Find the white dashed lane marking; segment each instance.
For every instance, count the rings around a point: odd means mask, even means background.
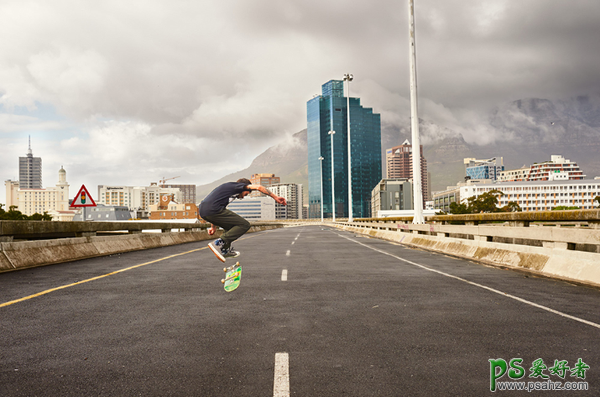
[[[287,281],[288,275],[288,270],[286,269],[284,269],[282,270],[281,281]]]
[[[276,353],[275,356],[274,382],[273,395],[275,397],[290,397],[289,374],[289,357],[288,353],[283,352],[281,353]]]

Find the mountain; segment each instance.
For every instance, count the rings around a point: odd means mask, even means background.
[[[271,147],[254,159],[249,167],[238,172],[230,174],[220,179],[209,184],[201,185],[197,187],[197,193],[198,201],[202,200],[211,191],[219,185],[225,182],[234,181],[241,178],[250,178],[252,174],[261,173],[271,173],[280,177],[282,182],[303,184],[306,198],[308,193],[308,187],[307,130],[306,129],[294,134],[283,142]]]
[[[503,104],[490,112],[485,130],[493,132],[481,142],[466,142],[462,134],[424,120],[420,120],[420,131],[431,178],[432,191],[439,191],[464,179],[465,173],[463,159],[467,157],[482,158],[503,157],[505,169],[514,169],[537,162],[549,161],[552,154],[559,154],[577,163],[589,179],[600,175],[600,95],[588,95],[561,100],[552,100],[536,98],[523,99]],[[200,200],[221,183],[245,177],[255,173],[273,173],[281,177],[282,182],[303,184],[305,200],[308,194],[307,133],[306,129],[295,134],[285,141],[270,148],[257,157],[247,169],[229,175],[210,184],[198,186],[197,193]],[[401,144],[405,139],[411,139],[409,125],[397,129],[383,127],[382,132],[382,162],[385,158],[385,149]],[[385,174],[385,163],[382,168]]]

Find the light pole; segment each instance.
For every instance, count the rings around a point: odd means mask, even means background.
[[[334,137],[335,131],[332,130],[327,133],[331,136],[331,175],[332,197],[332,212],[333,222],[335,222],[335,196],[334,175],[334,151],[333,147],[334,141]]]
[[[425,223],[423,215],[423,198],[422,191],[420,138],[419,135],[417,85],[416,66],[416,53],[415,32],[414,9],[414,0],[409,0],[409,35],[410,57],[410,90],[411,112],[412,148],[413,191],[413,205],[414,211],[413,224],[421,224]]]
[[[351,142],[350,109],[350,105],[349,98],[350,100],[349,84],[353,79],[353,75],[348,73],[344,75],[344,79],[347,83],[347,88],[346,92],[347,98],[347,124],[348,158],[348,205],[349,213],[348,222],[353,222],[353,213],[352,209],[353,205],[352,196],[352,177],[351,170],[352,166],[351,161]]]
[[[323,169],[322,162],[324,159],[325,158],[321,156],[318,158],[320,162],[320,169],[321,189],[321,199],[320,203],[321,215],[321,220],[322,224],[324,222],[323,203]]]

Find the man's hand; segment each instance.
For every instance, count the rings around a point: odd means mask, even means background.
[[[208,234],[211,235],[212,235],[216,232],[216,228],[215,225],[211,224],[211,226],[208,230]]]
[[[247,188],[251,190],[257,190],[266,195],[271,197],[278,203],[283,205],[287,205],[287,202],[285,198],[277,196],[270,191],[268,189],[261,185],[248,185]]]

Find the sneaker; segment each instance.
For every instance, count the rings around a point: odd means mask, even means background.
[[[229,249],[224,250],[224,253],[222,250],[222,255],[226,258],[234,258],[240,256],[240,254],[239,252],[234,250],[233,247],[229,247]]]
[[[224,249],[224,242],[223,240],[219,238],[213,242],[209,243],[208,246],[215,255],[220,261],[225,262],[226,260],[224,254],[228,251]]]

